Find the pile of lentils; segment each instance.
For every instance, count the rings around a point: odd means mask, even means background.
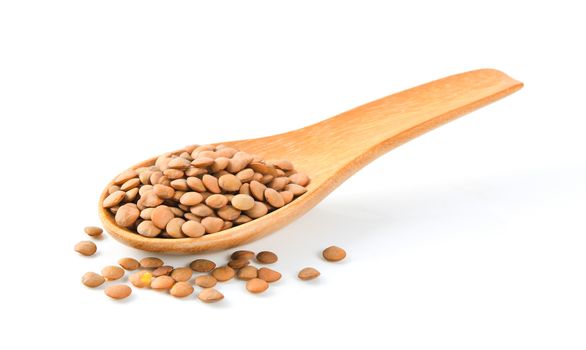
[[[310,180],[306,174],[296,171],[292,163],[286,160],[266,161],[257,156],[223,145],[192,145],[177,153],[171,153],[160,155],[152,165],[124,171],[114,179],[101,205],[113,214],[117,225],[132,230],[145,237],[179,238],[194,237],[215,233],[259,218],[276,209],[283,207],[305,192]]]
[[[253,261],[261,265],[269,265],[278,261],[278,257],[275,253],[268,251],[262,251],[256,254],[248,250],[239,250],[232,253],[225,265],[219,266],[213,261],[206,259],[197,259],[182,267],[177,267],[165,265],[164,261],[156,257],[146,257],[139,260],[129,257],[119,259],[118,264],[105,266],[99,273],[93,272],[85,272],[80,281],[89,288],[96,288],[107,282],[115,282],[104,289],[105,294],[113,299],[124,299],[132,294],[132,288],[128,285],[120,282],[124,279],[126,271],[132,271],[128,278],[129,283],[136,288],[146,288],[166,292],[177,298],[184,298],[194,293],[196,287],[202,288],[197,293],[197,298],[206,303],[216,302],[223,299],[224,295],[216,289],[218,282],[225,282],[235,278],[245,281],[245,286],[247,291],[254,294],[262,293],[269,288],[269,284],[279,281],[282,277],[281,273],[265,266],[259,267],[252,265]],[[322,253],[325,260],[335,262],[342,260],[346,257],[346,252],[341,248],[333,246],[324,249]],[[75,250],[83,256],[92,256],[98,248],[93,241],[82,241],[75,246]],[[312,280],[320,276],[320,272],[312,267],[306,267],[300,270],[297,277],[304,281]],[[99,237],[102,233],[102,229],[97,227],[86,227],[85,232],[92,237]]]

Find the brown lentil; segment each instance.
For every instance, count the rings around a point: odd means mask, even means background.
[[[186,221],[184,219],[180,218],[172,218],[167,224],[166,229],[166,233],[175,238],[180,238],[185,237],[185,236],[182,230],[182,227]]]
[[[236,224],[241,224],[249,222],[252,220],[251,218],[245,215],[241,215],[233,222]]]
[[[141,267],[146,268],[157,268],[161,266],[164,264],[162,260],[158,258],[154,257],[146,257],[142,259],[141,258],[140,263]]]
[[[176,283],[172,286],[170,290],[170,294],[175,297],[181,298],[186,297],[192,294],[194,290],[193,285],[192,287],[189,283],[180,281]]]
[[[239,270],[237,275],[238,279],[245,280],[249,280],[253,278],[257,278],[258,276],[258,271],[256,267],[252,266],[246,266]]]
[[[165,275],[163,275],[154,278],[151,283],[151,289],[162,290],[167,290],[171,288],[175,283],[175,280],[169,276]]]
[[[297,173],[289,176],[289,178],[291,182],[300,186],[307,186],[309,183],[309,178],[306,174],[302,173]]]
[[[207,303],[211,303],[216,302],[224,298],[223,294],[213,288],[205,288],[198,294],[198,298],[202,301]]]
[[[132,292],[131,288],[129,286],[122,284],[117,284],[119,285],[114,285],[108,286],[105,290],[105,294],[110,297],[114,299],[123,299],[129,296]]]
[[[310,267],[306,267],[301,270],[298,274],[298,278],[305,281],[306,280],[311,280],[317,278],[320,274],[320,272],[314,268]]]
[[[190,163],[193,165],[199,168],[204,168],[209,166],[213,164],[214,163],[214,159],[210,157],[205,157],[201,156]]]
[[[175,217],[172,211],[168,207],[164,205],[160,205],[153,210],[151,214],[151,220],[154,226],[159,229],[165,229],[169,221]]]
[[[125,197],[124,202],[131,203],[129,202],[134,202],[139,192],[139,188],[134,188],[128,191],[127,190]]]
[[[230,260],[227,265],[234,269],[240,269],[246,266],[250,263],[249,259],[245,258],[237,258],[239,259]]]
[[[187,206],[193,206],[201,203],[204,199],[202,195],[198,192],[185,192],[180,198],[180,203]]]
[[[84,228],[85,233],[89,236],[95,237],[101,235],[103,231],[101,228],[92,226],[89,226]]]
[[[171,276],[175,281],[180,282],[185,282],[189,280],[192,276],[193,272],[191,268],[183,267],[182,268],[178,268],[174,269],[171,273]]]
[[[250,191],[253,196],[259,201],[263,201],[264,199],[264,192],[266,188],[266,186],[257,181],[252,180],[250,184]]]
[[[161,266],[152,271],[152,275],[155,277],[163,276],[164,275],[168,275],[173,271],[173,267],[172,266],[164,265],[166,266]]]
[[[199,237],[204,235],[206,231],[205,227],[199,222],[193,220],[189,220],[189,221],[184,222],[182,226],[181,227],[181,232],[186,235],[194,238]]]
[[[288,204],[289,203],[293,200],[294,196],[292,192],[288,191],[281,191],[279,193],[283,199],[284,200],[284,204]]]
[[[175,193],[175,189],[169,186],[164,185],[160,184],[157,184],[153,186],[152,190],[155,195],[162,199],[168,199],[173,198],[173,197]]]
[[[138,233],[144,236],[149,237],[155,237],[159,235],[161,233],[161,229],[155,226],[153,222],[149,220],[145,220],[140,223],[137,228]]]
[[[248,280],[246,284],[246,288],[249,292],[254,293],[261,293],[267,290],[269,286],[269,285],[266,281],[259,278],[253,278],[249,280]]]
[[[233,207],[239,210],[247,210],[251,209],[254,205],[255,202],[253,197],[249,195],[245,194],[237,194],[232,198],[231,203]]]
[[[133,178],[138,176],[138,174],[135,170],[131,169],[128,169],[123,172],[116,177],[113,182],[114,185],[120,185],[129,180]]]
[[[239,190],[242,184],[240,180],[235,175],[231,174],[226,174],[221,176],[218,180],[219,186],[224,190],[228,192],[234,192]]]
[[[224,224],[223,220],[219,218],[215,217],[207,217],[202,219],[201,223],[204,227],[206,233],[213,233],[217,232],[221,230]]]
[[[209,207],[214,209],[218,209],[223,207],[228,203],[228,199],[224,195],[220,194],[214,194],[205,199],[205,204]]]
[[[145,220],[150,220],[151,218],[152,210],[153,212],[154,208],[144,208],[140,213],[140,217]]]
[[[108,281],[117,280],[123,277],[124,275],[124,271],[121,267],[115,266],[105,266],[101,271],[102,276]]]
[[[124,191],[118,190],[108,195],[104,200],[102,204],[103,208],[109,208],[113,207],[117,205],[124,199],[126,194]]]
[[[206,189],[201,179],[196,177],[188,177],[186,180],[187,185],[191,190],[199,192],[204,192],[207,190]]]
[[[263,268],[258,269],[258,278],[264,280],[269,283],[277,281],[281,278],[282,274],[277,271],[265,267],[261,267]]]
[[[105,281],[104,277],[96,273],[92,272],[86,272],[82,277],[82,283],[86,286],[92,288],[98,287],[98,286],[102,285]]]
[[[225,230],[231,228],[234,224],[232,222],[228,221],[224,221],[224,223],[222,227],[222,230]]]
[[[241,258],[245,258],[249,260],[253,258],[255,255],[255,253],[249,250],[240,250],[233,252],[230,257],[230,259],[235,260]]]
[[[278,177],[269,183],[269,186],[270,188],[275,190],[276,191],[282,191],[285,187],[290,181],[287,177]]]
[[[214,214],[214,211],[209,207],[204,204],[200,204],[193,207],[191,207],[190,211],[191,213],[200,217],[206,217]]]
[[[210,288],[215,286],[217,282],[217,281],[213,276],[205,275],[201,275],[203,276],[198,276],[195,280],[195,284],[203,288]]]
[[[122,258],[118,260],[118,264],[123,268],[126,270],[130,271],[138,269],[140,267],[140,263],[135,259],[127,257],[126,258]]]
[[[205,259],[197,259],[190,263],[190,268],[193,270],[197,272],[209,272],[213,270],[216,266],[216,264],[212,261]]]
[[[153,191],[150,191],[146,193],[138,200],[137,205],[139,208],[142,206],[149,208],[153,208],[158,206],[162,204],[164,200],[156,195]]]
[[[243,170],[242,170],[237,173],[236,176],[240,181],[245,183],[251,181],[254,175],[254,170],[248,168]]]
[[[251,218],[254,219],[261,217],[267,214],[268,212],[268,208],[264,203],[256,201],[251,209],[245,211],[245,214]]]
[[[236,220],[240,215],[241,211],[237,209],[230,205],[227,205],[217,211],[218,216],[224,220],[226,220],[227,223],[232,224],[232,221]],[[225,230],[225,226],[224,224],[224,228]]]
[[[328,261],[335,262],[339,261],[345,258],[346,256],[346,252],[342,248],[335,246],[331,246],[327,248],[322,252],[323,257]]]
[[[212,271],[212,275],[217,281],[222,282],[227,281],[233,278],[235,274],[235,271],[229,266],[221,266],[223,267],[218,267]]]
[[[120,190],[124,191],[128,191],[140,185],[140,179],[138,178],[134,178],[127,181],[123,184],[120,186]]]
[[[256,259],[259,263],[266,264],[270,264],[274,263],[278,260],[278,256],[274,253],[269,251],[262,251],[257,254]]]
[[[289,171],[294,169],[293,165],[290,161],[286,160],[278,160],[273,162],[273,165],[280,169],[285,171]]]
[[[85,256],[90,256],[94,254],[97,250],[97,246],[93,242],[89,241],[81,241],[75,245],[75,251]]]
[[[152,273],[148,271],[140,271],[130,275],[129,280],[135,287],[140,288],[146,288],[150,287],[153,277]]]
[[[284,204],[284,200],[279,193],[275,189],[271,188],[267,188],[264,194],[267,201],[270,205],[276,208],[281,208]]]
[[[177,179],[172,181],[171,181],[170,185],[173,189],[183,191],[188,191],[189,187],[188,187],[186,179]]]
[[[296,184],[289,184],[285,187],[285,191],[286,190],[293,193],[296,196],[298,196],[303,194],[308,190],[304,187]]]
[[[134,203],[130,203],[121,206],[117,211],[115,216],[115,220],[118,225],[124,227],[129,227],[134,225],[140,214],[140,212]]]
[[[221,192],[218,182],[217,178],[211,175],[206,174],[202,177],[202,181],[207,190],[213,193],[217,194]]]

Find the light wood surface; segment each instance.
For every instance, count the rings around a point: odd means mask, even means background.
[[[409,140],[456,118],[508,95],[520,89],[524,85],[497,70],[483,69],[451,76],[409,89],[369,103],[307,127],[282,134],[255,139],[226,142],[219,142],[247,152],[257,154],[265,159],[289,159],[297,169],[307,173],[311,179],[307,192],[287,205],[260,218],[233,228],[198,238],[169,239],[161,238],[148,238],[119,227],[115,223],[111,214],[100,206],[99,214],[105,229],[116,239],[135,248],[157,252],[192,253],[230,248],[259,238],[283,227],[307,212],[350,176],[381,155]],[[153,157],[135,166],[151,165],[154,161]],[[100,204],[107,193],[108,185],[100,197]]]

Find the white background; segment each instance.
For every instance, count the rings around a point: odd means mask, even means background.
[[[368,2],[242,1],[209,3],[190,1],[2,1],[0,4],[1,234],[1,349],[32,348],[244,348],[545,349],[584,349],[586,345],[586,188],[584,80],[586,76],[584,42],[586,27],[578,2],[450,1]],[[84,237],[82,227],[98,223],[96,209],[99,193],[112,176],[137,161],[189,144],[263,136],[302,127],[380,97],[447,75],[484,67],[499,68],[527,85],[520,92],[430,133],[383,156],[350,179],[312,211],[289,226],[244,248],[274,250],[281,258],[275,266],[285,277],[262,296],[249,295],[239,280],[218,286],[226,297],[220,304],[206,306],[193,297],[181,301],[154,291],[136,290],[129,300],[117,303],[79,283],[82,273],[115,263],[121,256],[147,256],[107,237],[98,242],[99,253],[90,258],[79,257],[72,246]],[[335,265],[319,259],[320,250],[333,243],[347,249],[348,260]],[[304,283],[294,278],[297,271],[310,264],[323,273],[316,282]],[[174,256],[166,260],[177,265],[192,261],[193,256]],[[204,255],[220,262],[228,252]]]

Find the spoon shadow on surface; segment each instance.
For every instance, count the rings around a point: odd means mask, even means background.
[[[387,190],[377,191],[372,188],[360,193],[351,193],[335,195],[323,202],[302,218],[282,229],[282,235],[270,235],[247,245],[243,249],[263,249],[274,250],[288,266],[293,261],[298,261],[300,253],[314,257],[313,262],[322,261],[321,251],[329,245],[338,245],[347,250],[348,258],[352,259],[352,250],[362,250],[383,249],[390,253],[397,248],[390,244],[382,244],[391,241],[404,241],[416,245],[421,241],[427,244],[432,241],[431,236],[438,238],[453,231],[460,232],[468,231],[470,235],[490,235],[492,227],[498,226],[511,220],[511,213],[515,214],[517,220],[521,217],[531,218],[533,208],[526,206],[527,202],[535,202],[548,201],[555,192],[544,189],[539,185],[544,177],[556,175],[545,174],[541,177],[531,173],[500,175],[488,178],[480,177],[464,181],[436,182],[415,188],[403,189],[396,186]]]

